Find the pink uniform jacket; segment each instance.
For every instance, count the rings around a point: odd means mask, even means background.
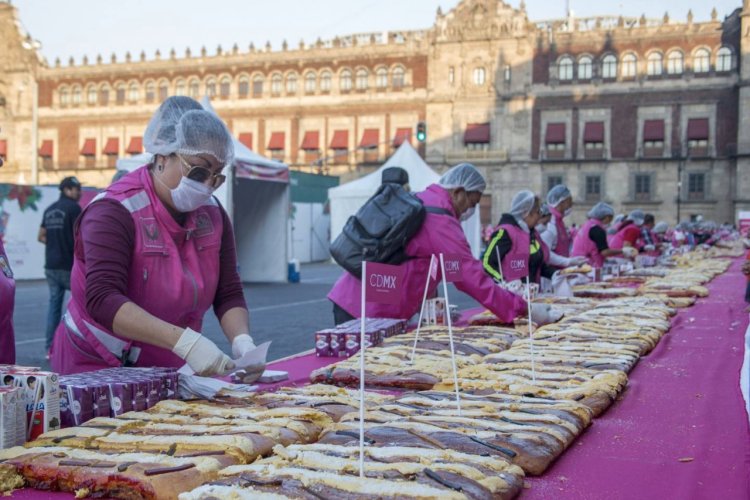
[[[599,251],[596,244],[589,237],[589,232],[592,227],[596,226],[601,227],[604,231],[604,224],[597,219],[592,218],[585,223],[578,232],[573,242],[572,255],[587,257],[594,268],[601,268],[604,262],[604,258]]]
[[[523,231],[520,227],[510,224],[501,224],[498,228],[506,232],[510,238],[511,242],[511,249],[502,259],[501,266],[502,276],[503,280],[508,282],[520,279],[524,279],[529,274],[531,247],[531,241],[530,234]],[[542,241],[540,236],[537,234],[536,239],[543,254],[543,260],[545,263],[549,261],[549,250],[546,244]],[[543,265],[539,265],[534,276],[529,276],[531,283],[539,283]]]
[[[13,318],[15,291],[15,283],[7,255],[0,239],[0,364],[11,364],[15,363],[15,344],[13,322]]]
[[[129,275],[127,296],[133,302],[151,314],[171,324],[200,331],[204,314],[212,304],[216,293],[219,276],[219,259],[223,228],[222,209],[213,198],[207,204],[188,214],[183,226],[176,222],[156,195],[148,169],[143,166],[108,188],[101,196],[117,200],[131,213],[135,226],[135,243]],[[86,262],[76,253],[71,278],[71,298],[66,316],[57,329],[52,349],[51,364],[54,371],[65,374],[122,365],[123,361],[102,340],[102,332],[140,350],[135,366],[152,366],[179,367],[185,362],[167,349],[118,337],[94,320],[86,307],[85,293],[86,281]],[[86,208],[78,221],[86,215]],[[76,234],[80,227],[77,223]]]
[[[569,258],[571,249],[571,237],[564,223],[564,215],[555,208],[550,206],[549,209],[556,227],[557,239],[556,247],[552,251],[558,255]]]
[[[411,318],[420,308],[429,266],[431,254],[438,257],[440,253],[460,256],[462,260],[462,280],[455,283],[457,288],[471,296],[503,321],[510,323],[513,319],[526,313],[526,304],[522,298],[496,285],[492,279],[484,272],[481,262],[474,258],[451,203],[450,192],[434,183],[417,195],[425,205],[447,209],[451,215],[427,213],[422,227],[406,246],[406,254],[412,258],[400,265],[406,269],[401,303],[395,305],[374,303],[367,303],[367,317]],[[327,297],[354,317],[361,317],[361,281],[345,271]],[[430,281],[429,290],[430,295],[435,291],[441,277],[438,271],[438,279]]]

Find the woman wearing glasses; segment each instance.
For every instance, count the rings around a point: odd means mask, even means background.
[[[154,155],[151,162],[118,180],[88,206],[76,224],[74,265],[71,280],[72,296],[66,313],[56,332],[51,358],[52,368],[63,375],[113,366],[154,366],[177,367],[187,363],[196,373],[207,375],[227,373],[233,368],[232,360],[212,342],[200,334],[204,312],[212,306],[237,358],[255,346],[249,334],[249,318],[237,269],[234,236],[227,214],[211,194],[226,180],[221,171],[233,158],[233,142],[224,124],[189,97],[169,97],[151,119],[144,136],[145,149]]]

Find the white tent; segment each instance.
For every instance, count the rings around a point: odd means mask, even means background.
[[[376,171],[363,177],[345,184],[329,189],[329,193],[331,217],[331,242],[341,233],[348,218],[356,212],[377,190],[381,183],[382,171],[387,168],[397,166],[405,169],[409,175],[409,182],[412,192],[418,192],[437,182],[440,176],[423,160],[409,142],[405,141],[393,155]],[[478,210],[470,219],[462,224],[473,253],[478,258],[481,247],[481,236],[479,216]]]
[[[237,245],[237,254],[241,277],[243,282],[275,282],[286,281],[288,276],[288,254],[289,194],[289,169],[284,163],[268,159],[252,151],[233,137],[235,157],[231,167],[226,171],[227,181],[214,193],[227,211],[233,223]],[[131,171],[149,162],[152,155],[145,153],[128,158],[120,158],[117,162],[116,169]],[[205,96],[201,102],[205,109],[217,114]]]

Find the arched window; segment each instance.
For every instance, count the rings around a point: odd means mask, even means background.
[[[352,74],[350,70],[346,69],[341,72],[340,77],[340,89],[344,91],[349,91],[352,87]]]
[[[180,78],[176,80],[175,85],[175,95],[182,96],[186,95],[186,84],[184,78]]]
[[[105,84],[100,87],[99,92],[99,105],[104,106],[108,105],[109,103],[110,90],[109,85]]]
[[[282,77],[279,73],[272,75],[271,92],[274,95],[278,95],[281,93],[282,81]]]
[[[194,78],[190,80],[189,87],[189,93],[190,97],[197,99],[199,97],[200,93],[200,83],[198,79]]]
[[[305,74],[305,93],[314,93],[316,89],[316,74],[311,71]]]
[[[477,67],[479,68],[474,68],[473,73],[473,83],[478,86],[485,84],[486,80],[486,70],[482,67]]]
[[[564,56],[559,60],[558,67],[558,79],[561,81],[571,81],[573,78],[573,70],[574,64],[572,58],[568,56]]]
[[[398,66],[393,69],[392,78],[392,85],[394,89],[400,89],[404,87],[406,83],[405,78],[405,71],[403,67]]]
[[[286,90],[287,94],[297,94],[297,89],[298,77],[296,73],[292,73],[287,76],[286,83]]]
[[[169,96],[169,87],[168,82],[165,80],[159,83],[158,89],[159,101],[162,102],[168,98]]]
[[[716,68],[716,72],[726,72],[731,71],[732,67],[732,52],[730,48],[726,47],[722,47],[717,51]]]
[[[254,76],[253,81],[253,97],[261,97],[263,94],[264,76],[259,74]]]
[[[366,90],[368,87],[369,72],[365,69],[359,69],[356,73],[356,88],[359,90]]]
[[[589,80],[592,78],[593,60],[590,56],[583,56],[579,59],[578,66],[578,80]]]
[[[206,82],[206,95],[211,98],[215,97],[216,95],[216,82],[215,78],[211,77]]]
[[[331,88],[332,75],[330,71],[325,71],[321,74],[320,81],[320,87],[321,91],[325,92],[329,92]]]
[[[139,90],[138,86],[135,82],[131,82],[128,88],[128,101],[131,103],[136,103],[139,99]]]
[[[658,76],[662,75],[663,71],[663,58],[662,53],[654,52],[649,54],[647,60],[647,75],[652,76]]]
[[[220,96],[223,98],[227,98],[230,96],[231,80],[228,76],[225,76],[221,79],[220,84]]]
[[[249,89],[250,85],[249,78],[244,75],[239,78],[238,87],[238,96],[245,99],[249,94]]]
[[[673,75],[678,75],[683,73],[684,66],[683,61],[683,54],[676,50],[669,52],[667,59],[667,70],[668,74]]]
[[[696,73],[708,73],[710,69],[710,53],[706,48],[702,48],[695,51],[693,59],[693,71]]]
[[[637,58],[634,53],[629,53],[624,55],[622,59],[622,78],[634,78],[637,73]]]
[[[81,104],[82,96],[82,91],[80,86],[76,85],[72,88],[71,97],[72,95],[72,104],[75,105],[79,105]]]
[[[86,92],[87,98],[87,104],[90,105],[95,105],[97,102],[97,90],[95,86],[93,85],[89,85]]]
[[[603,58],[602,63],[602,78],[607,79],[615,79],[617,76],[617,59],[613,54],[608,54]]]
[[[381,89],[387,88],[388,84],[388,70],[385,68],[378,68],[376,71],[376,88]]]
[[[61,87],[59,90],[59,96],[60,104],[66,106],[64,105],[69,105],[70,103],[69,91],[67,87]]]
[[[124,83],[119,83],[116,87],[116,103],[119,105],[124,104],[125,100],[126,87]]]
[[[155,99],[156,95],[156,87],[153,81],[148,81],[145,86],[145,103],[153,103]]]

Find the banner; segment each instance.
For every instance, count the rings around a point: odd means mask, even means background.
[[[445,274],[445,280],[448,282],[457,282],[462,281],[462,260],[460,256],[456,255],[445,255],[444,258]]]
[[[367,302],[372,302],[388,304],[398,304],[401,300],[401,291],[403,287],[404,275],[404,269],[400,266],[396,266],[372,262],[368,262],[366,266],[366,272],[365,281]]]

